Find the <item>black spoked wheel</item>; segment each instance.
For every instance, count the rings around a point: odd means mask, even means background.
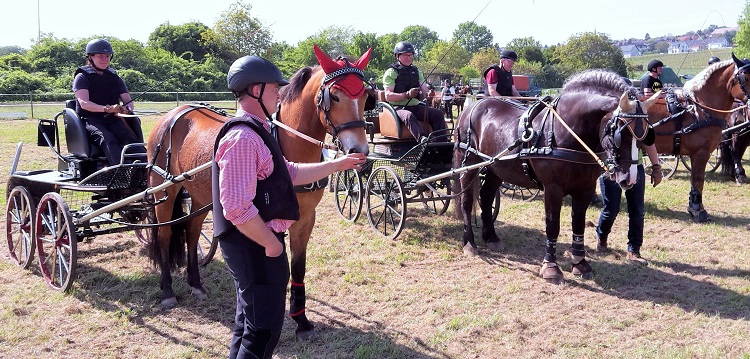
[[[8,197],[6,216],[6,226],[7,242],[11,259],[19,266],[25,269],[29,267],[34,255],[35,243],[32,239],[32,235],[34,224],[34,218],[36,212],[33,200],[27,189],[21,186],[17,186],[12,189]]]
[[[144,245],[149,245],[153,239],[151,236],[152,228],[146,227],[134,227],[134,233],[139,242]],[[155,224],[156,222],[155,212],[153,208],[149,208],[147,209],[143,209],[144,213],[139,214],[139,219],[135,224]]]
[[[540,188],[529,188],[523,187],[513,184],[503,182],[499,188],[499,192],[504,196],[511,199],[525,201],[531,201],[537,198],[540,192]]]
[[[705,172],[714,172],[721,166],[720,149],[718,148],[710,154],[706,167]],[[692,171],[691,160],[689,156],[685,155],[680,157],[681,161],[688,171]]]
[[[444,198],[451,195],[452,190],[452,186],[450,178],[445,178],[432,182],[430,182],[426,190],[420,192],[419,197],[425,200],[424,205],[426,210],[432,214],[441,215],[447,211],[450,204],[450,198]]]
[[[379,233],[392,239],[398,236],[401,232],[403,228],[406,215],[406,200],[402,183],[392,168],[383,166],[375,169],[367,180],[367,215],[371,226]]]
[[[361,177],[355,170],[351,169],[343,171],[337,172],[334,181],[334,187],[337,211],[348,222],[355,222],[359,217],[361,213],[363,200],[362,190],[363,186]]]
[[[69,289],[76,275],[77,261],[77,237],[68,206],[60,195],[56,193],[47,193],[41,199],[36,213],[34,230],[33,235],[36,246],[40,270],[48,285],[52,289],[65,291]]]
[[[212,236],[207,235],[205,230],[200,231],[200,237],[198,240],[198,264],[204,267],[208,265],[212,260],[217,250],[218,246],[218,241]],[[214,222],[207,217],[204,221],[204,224],[211,224]]]
[[[659,155],[659,162],[662,168],[663,177],[668,179],[672,177],[676,171],[679,164],[680,160],[677,156],[669,155]],[[643,162],[644,168],[648,168],[651,166],[651,162],[648,156],[644,155],[643,158]],[[650,177],[647,170],[646,176]]]

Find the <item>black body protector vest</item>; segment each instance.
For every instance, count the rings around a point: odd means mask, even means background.
[[[88,82],[89,100],[100,105],[114,105],[120,103],[119,83],[120,79],[115,70],[109,67],[100,76],[93,66],[84,66],[79,68],[74,72],[74,77],[81,72],[86,77]],[[98,116],[102,116],[101,112],[96,114],[85,110],[79,107],[77,111],[81,117]]]
[[[253,204],[258,208],[261,219],[265,222],[275,219],[298,220],[300,216],[298,202],[294,191],[292,181],[285,164],[281,150],[278,144],[268,131],[255,121],[251,119],[241,118],[233,118],[225,123],[219,132],[214,147],[214,155],[212,167],[212,184],[213,206],[214,238],[221,239],[234,232],[240,233],[233,224],[223,216],[223,207],[220,202],[219,181],[219,169],[215,157],[219,142],[230,128],[236,125],[246,125],[255,131],[262,139],[265,145],[270,149],[273,160],[274,168],[271,174],[265,179],[257,181],[257,191]]]
[[[513,96],[512,90],[513,82],[512,72],[502,70],[499,65],[493,65],[485,70],[483,73],[483,78],[486,82],[486,77],[490,70],[495,70],[498,76],[498,82],[496,85],[496,90],[500,96]]]
[[[406,92],[412,88],[416,88],[420,87],[419,77],[419,73],[417,68],[413,66],[404,66],[397,61],[389,66],[394,69],[399,73],[395,81],[395,84],[393,92],[400,93]]]

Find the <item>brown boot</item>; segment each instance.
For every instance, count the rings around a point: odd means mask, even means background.
[[[638,253],[632,252],[627,252],[627,258],[630,262],[644,265],[648,265],[648,261],[641,257],[642,256]]]

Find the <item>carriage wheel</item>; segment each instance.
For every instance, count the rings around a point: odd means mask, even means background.
[[[69,289],[76,275],[77,259],[77,237],[68,206],[60,195],[56,193],[47,193],[41,199],[36,213],[33,237],[36,244],[39,265],[43,276],[48,284],[52,289],[65,291]]]
[[[717,146],[717,149],[713,151],[710,155],[707,163],[705,172],[714,172],[720,167],[721,163],[721,157],[720,150]],[[689,171],[691,171],[691,160],[689,156],[685,155],[680,157],[680,159],[683,164],[687,169]]]
[[[513,184],[502,182],[498,190],[504,196],[514,200],[531,201],[535,199],[540,193],[540,188],[529,188],[523,187]]]
[[[152,240],[151,236],[152,228],[148,227],[134,227],[134,233],[137,239],[144,245],[149,245]],[[137,224],[155,224],[156,222],[155,212],[153,208],[145,209],[146,212],[143,218],[139,221],[137,221]]]
[[[6,216],[6,227],[7,241],[11,258],[16,264],[25,269],[30,265],[34,255],[35,243],[32,239],[35,211],[33,200],[27,189],[21,185],[13,188],[8,197]]]
[[[444,214],[448,209],[450,202],[450,198],[437,198],[442,195],[451,196],[452,187],[451,178],[445,178],[429,183],[430,186],[440,192],[440,193],[433,191],[428,188],[424,191],[420,192],[419,197],[427,200],[423,203],[427,211],[433,214],[440,215]]]
[[[671,155],[659,155],[659,162],[662,168],[663,176],[664,178],[668,179],[672,177],[676,171],[679,163],[680,159],[675,156]],[[648,156],[643,156],[643,162],[644,168],[648,168],[652,165]],[[650,177],[647,173],[646,176]]]
[[[398,236],[403,229],[406,213],[406,200],[402,183],[395,172],[392,168],[383,166],[375,169],[368,179],[367,184],[367,215],[371,226],[379,233],[392,239]]]
[[[208,236],[205,231],[201,230],[198,242],[198,264],[203,267],[207,266],[210,263],[216,252],[218,247],[218,241],[212,236]],[[204,223],[213,223],[213,221],[208,219],[208,216],[204,221]]]
[[[363,199],[362,192],[362,180],[358,173],[352,169],[341,171],[336,173],[334,181],[336,204],[339,214],[348,222],[355,222],[359,217],[361,213]]]

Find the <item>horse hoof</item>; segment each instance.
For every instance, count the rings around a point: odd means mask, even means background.
[[[176,298],[175,297],[172,297],[163,299],[162,298],[161,305],[164,309],[171,309],[175,307],[176,307],[177,303],[178,303]]]
[[[694,222],[699,223],[704,223],[712,221],[710,216],[705,209],[695,210],[690,209],[692,208],[688,208],[688,212],[691,216]]]
[[[540,276],[548,282],[548,283],[558,285],[563,283],[564,279],[562,272],[559,268],[556,263],[552,262],[544,262],[540,270]]]
[[[192,293],[198,301],[203,301],[209,298],[203,289],[191,287],[191,291]]]
[[[464,255],[472,256],[476,256],[478,253],[478,251],[476,247],[469,243],[468,243],[464,245],[463,250]]]
[[[736,176],[736,183],[741,184],[748,183],[748,181],[747,177],[743,175],[738,175],[740,176]]]
[[[505,249],[503,243],[499,241],[495,242],[490,242],[485,244],[487,244],[487,248],[493,251],[498,252],[503,252]]]
[[[593,279],[593,269],[589,263],[584,259],[577,263],[572,265],[571,273],[575,276],[584,279]]]
[[[307,342],[313,340],[315,337],[315,331],[313,330],[297,330],[295,333],[298,340]]]

